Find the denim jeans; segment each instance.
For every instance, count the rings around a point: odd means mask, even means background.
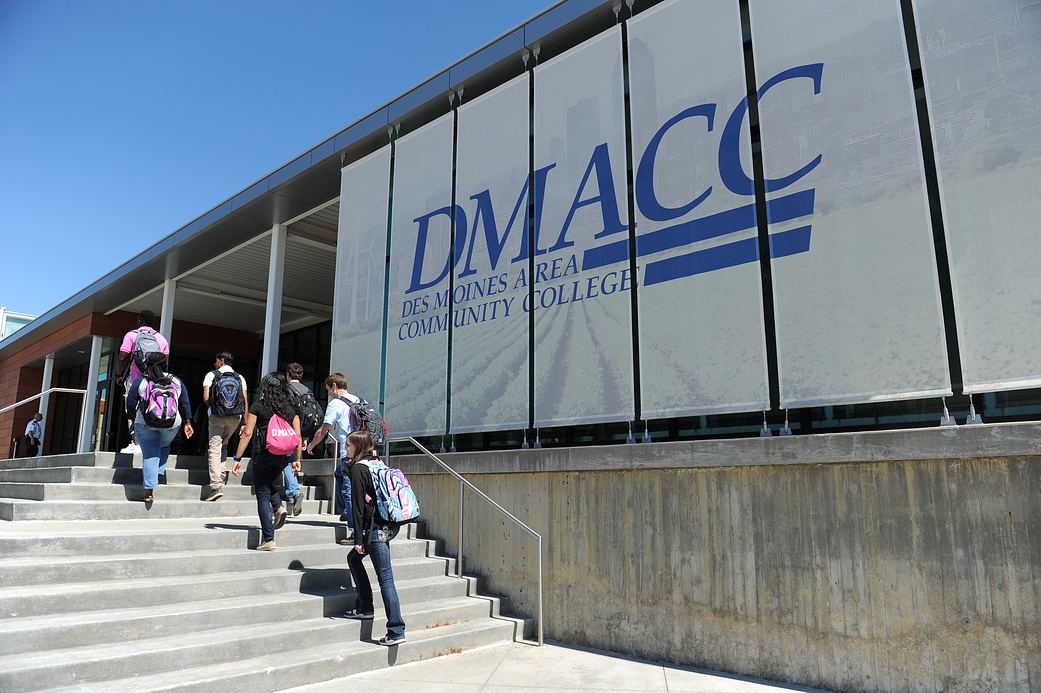
[[[166,465],[170,452],[171,445],[179,430],[176,426],[166,429],[152,428],[140,422],[135,425],[138,442],[142,449],[143,461],[143,486],[146,490],[158,488],[158,475],[166,473]]]
[[[282,473],[285,465],[291,461],[291,455],[281,456],[270,455],[264,452],[254,454],[252,461],[253,484],[255,489],[259,519],[261,524],[263,543],[274,540],[273,513],[283,504],[275,486],[275,481]]]
[[[290,462],[283,471],[284,481],[287,501],[291,501],[301,490],[296,475],[292,469],[292,465]]]
[[[343,468],[344,459],[336,465],[334,472],[335,498],[339,512],[347,514],[347,523],[349,530],[353,533],[354,529],[353,524],[353,518],[351,494],[351,484],[349,475]]]
[[[399,528],[393,525],[377,525],[371,532],[367,532],[366,554],[360,556],[354,548],[348,553],[347,562],[358,593],[354,608],[364,613],[373,613],[373,595],[370,582],[362,562],[365,556],[370,556],[377,576],[386,613],[388,634],[401,637],[405,631],[405,624],[402,617],[391,566],[389,542],[397,535]]]

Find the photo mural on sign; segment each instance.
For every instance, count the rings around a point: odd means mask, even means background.
[[[1000,0],[915,0],[918,36],[930,113],[951,272],[964,391],[972,393],[1041,387],[1041,217],[1041,5]]]
[[[534,283],[535,339],[535,426],[629,420],[635,415],[632,340],[631,289],[633,282],[627,249],[629,231],[626,190],[626,146],[622,64],[621,27],[616,27],[535,68],[534,140],[535,160],[535,276],[526,278]],[[626,252],[605,259],[598,256],[606,243],[625,242]]]
[[[391,154],[389,145],[342,169],[337,245],[336,290],[334,297],[333,337],[331,346],[330,371],[347,375],[349,390],[372,402],[378,402],[380,396],[388,208]]]
[[[387,350],[384,417],[395,436],[444,434],[446,423],[448,344],[448,295],[451,246],[454,113],[450,113],[402,138],[396,143],[391,232],[391,259],[389,276]],[[456,231],[465,227],[463,216],[458,215]]]
[[[767,342],[740,19],[736,5],[672,0],[627,22],[635,230],[628,219],[626,129],[621,26],[614,27],[400,139],[395,146],[384,399],[395,433],[418,435],[525,428],[531,415],[535,427],[631,420],[635,415],[634,368],[639,368],[643,419],[768,409]],[[951,386],[917,123],[898,0],[808,0],[816,21],[808,25],[782,3],[749,1],[762,147],[781,407],[812,406],[951,394]],[[632,306],[634,287],[638,296],[640,362],[635,364]],[[379,195],[359,182],[343,199]],[[452,198],[453,155],[456,159],[456,190]]]
[[[642,13],[628,22],[628,57],[636,211],[641,402],[643,418],[769,409],[769,395],[754,191],[729,190],[721,176],[736,165],[752,170],[747,119],[741,117],[746,90],[739,9],[737,3],[700,3],[676,0]],[[619,257],[628,248],[615,242]]]
[[[529,76],[525,74],[458,109],[457,164],[457,203],[465,215],[467,236],[456,241],[464,247],[454,268],[450,427],[452,432],[527,428],[529,421],[529,321],[525,305],[529,294],[524,275],[528,270],[529,174]]]
[[[898,0],[805,0],[796,11],[773,0],[750,0],[749,7],[758,96],[769,227],[781,407],[794,407],[950,395],[951,389],[938,281],[915,107]],[[753,191],[752,173],[735,165],[723,174],[728,189]]]

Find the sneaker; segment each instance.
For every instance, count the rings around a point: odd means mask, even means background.
[[[276,511],[273,520],[273,526],[275,530],[279,529],[283,527],[286,521],[288,514],[287,510],[283,507],[279,507]]]
[[[276,545],[274,540],[270,540],[262,543],[258,545],[256,550],[261,551],[271,551],[276,549]]]
[[[352,546],[356,545],[356,540],[353,534],[343,539],[339,540],[338,544],[348,546]]]
[[[404,634],[400,635],[396,635],[389,633],[379,640],[378,643],[385,646],[397,645],[406,641],[406,638]]]
[[[362,612],[355,608],[350,610],[345,613],[346,618],[361,620],[372,620],[374,617],[374,612]]]
[[[341,513],[339,517],[339,521],[342,522],[348,522],[350,518],[350,516],[349,515],[345,513]]]
[[[229,471],[225,470],[224,472],[223,470],[221,477],[221,481],[222,485],[227,485],[229,477]]]
[[[298,492],[293,499],[293,517],[299,516],[302,512],[304,496],[303,492]]]
[[[222,491],[218,489],[211,492],[207,498],[204,500],[208,502],[215,501],[223,497]]]
[[[119,451],[124,454],[141,454],[142,450],[140,446],[136,443],[132,442]]]

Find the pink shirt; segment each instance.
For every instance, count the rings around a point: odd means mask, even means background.
[[[130,370],[129,381],[132,382],[142,374],[136,363],[133,359],[133,353],[137,330],[128,332],[125,336],[120,348],[120,352],[131,354],[131,366]],[[151,328],[143,326],[139,330],[143,332],[151,332],[155,334],[156,340],[164,354],[169,355],[169,345],[166,339],[160,334]]]

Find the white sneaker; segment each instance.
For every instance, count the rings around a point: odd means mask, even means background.
[[[141,454],[142,450],[139,444],[132,442],[120,451],[120,453],[125,454]]]

